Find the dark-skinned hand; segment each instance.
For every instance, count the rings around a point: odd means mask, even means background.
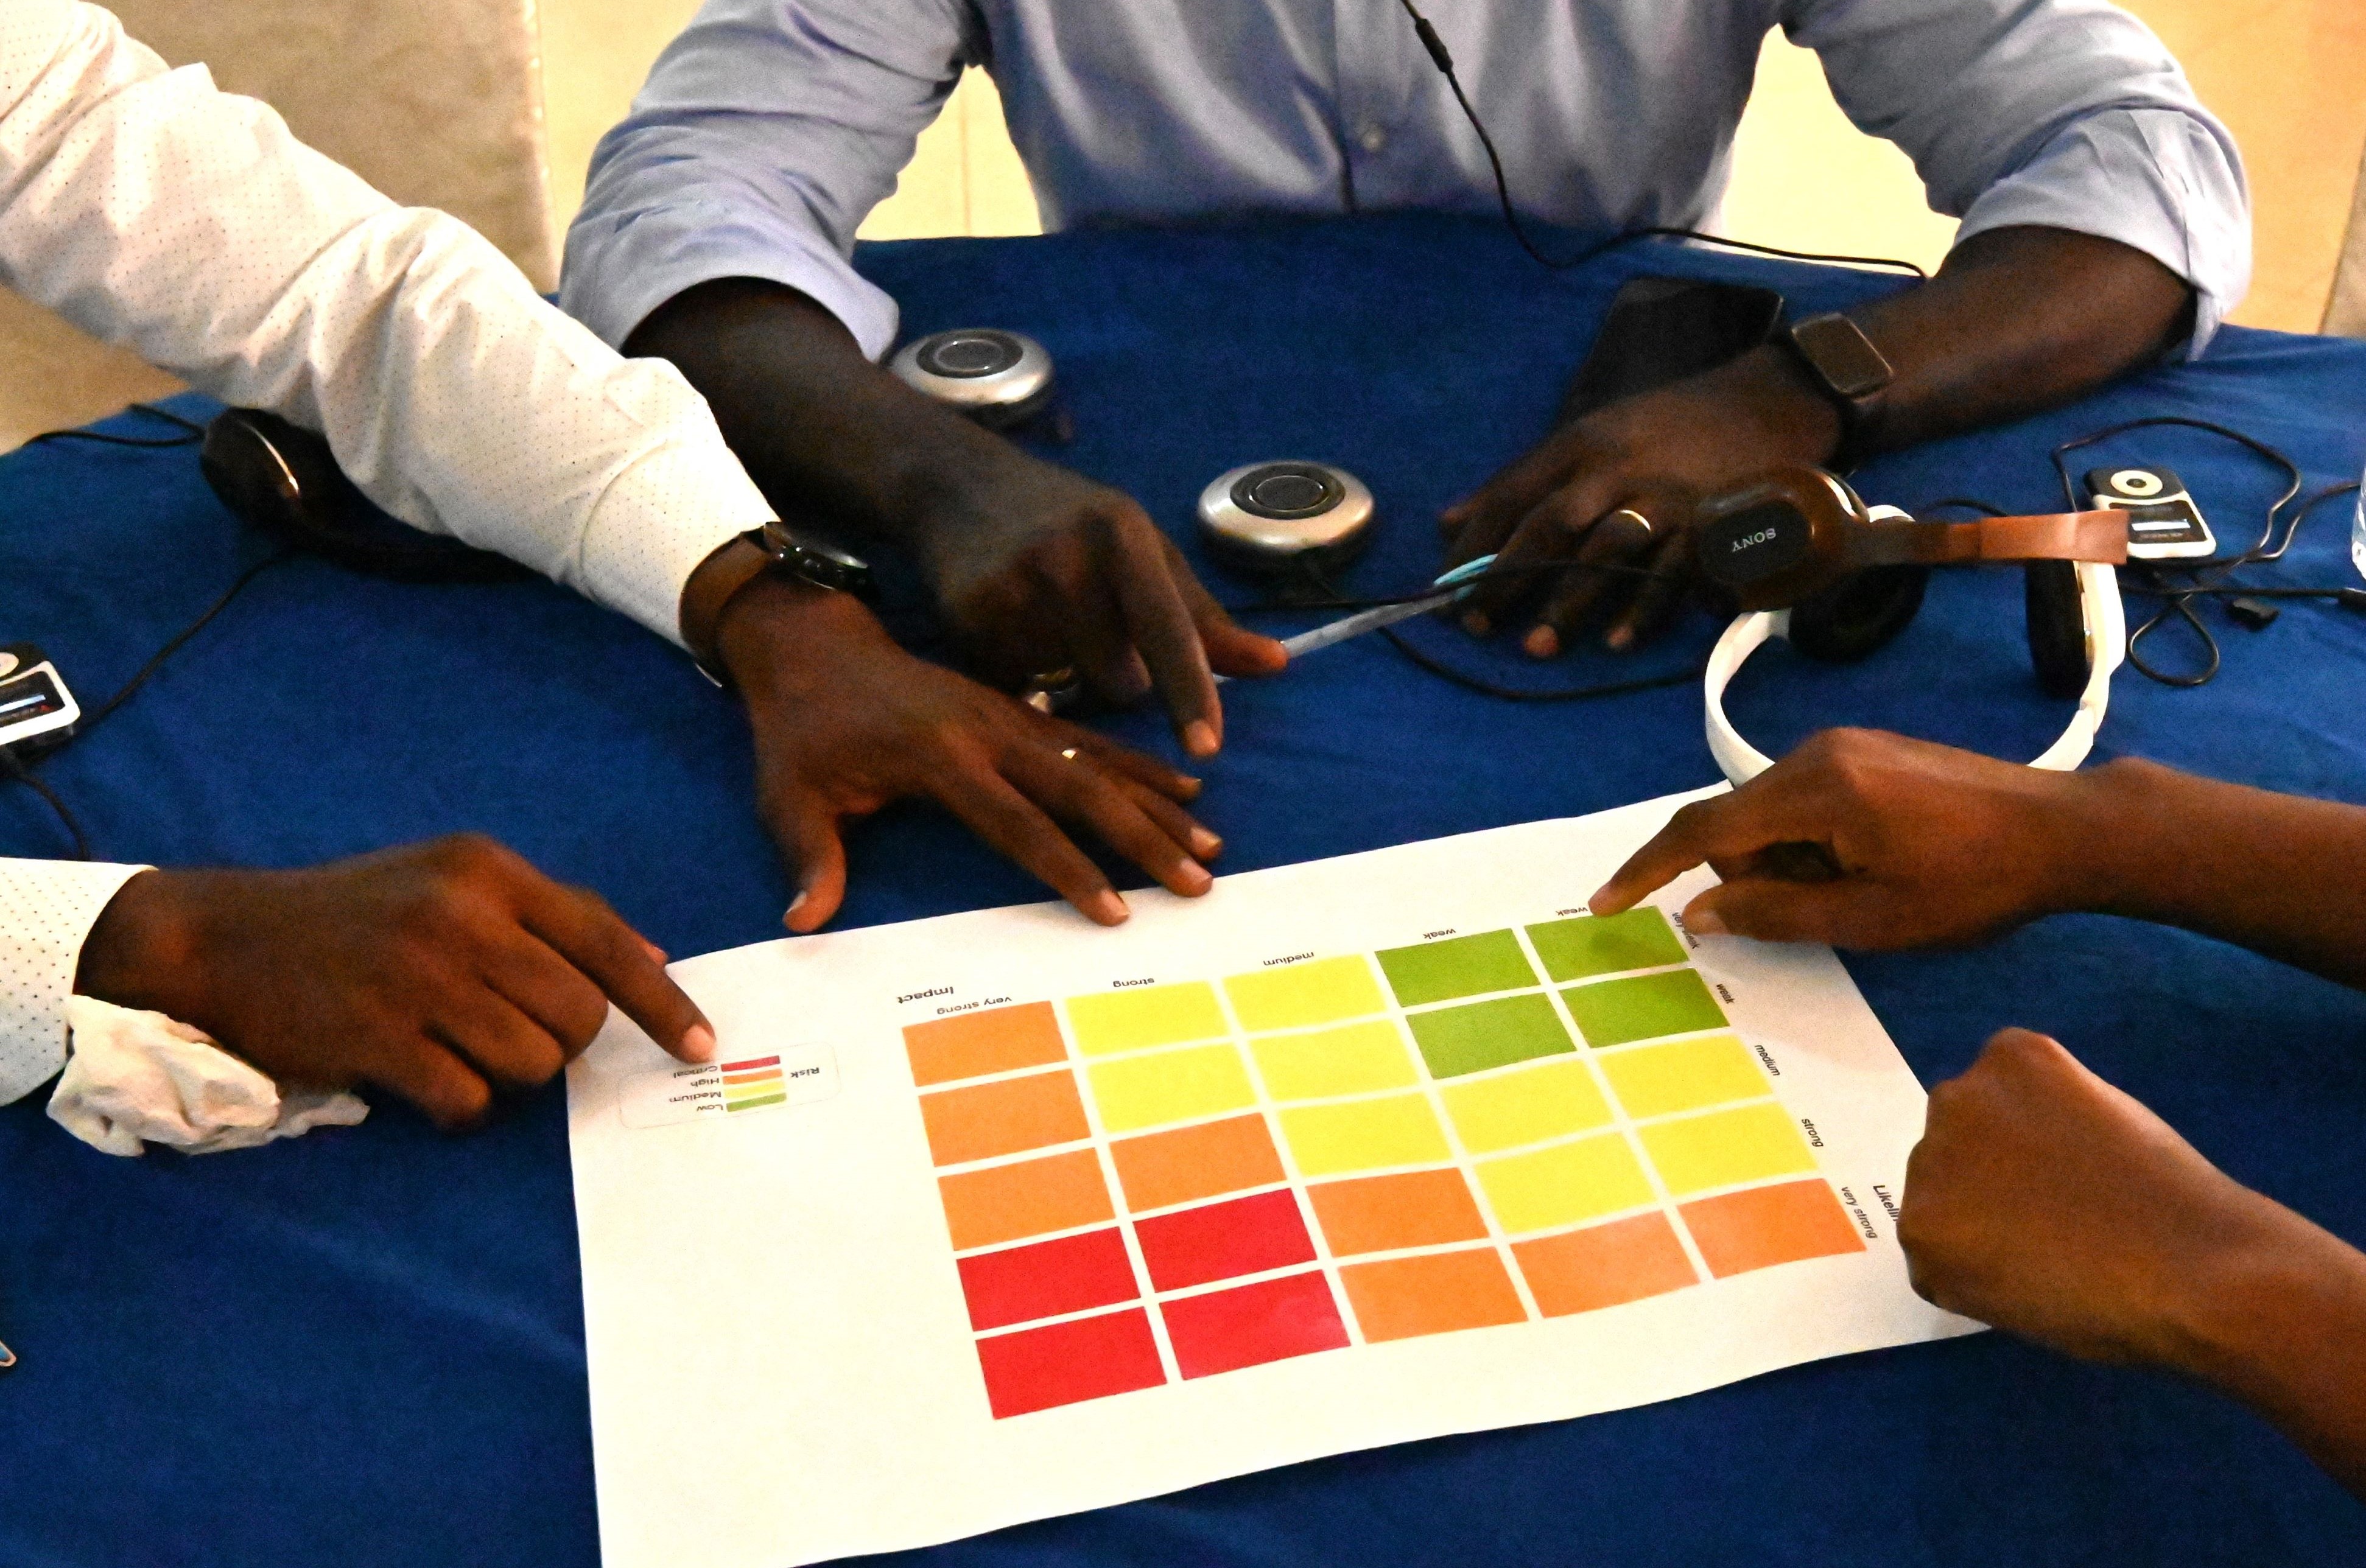
[[[1198,781],[1080,727],[1044,716],[1020,700],[904,652],[858,599],[769,577],[734,594],[721,614],[716,647],[745,700],[756,742],[758,810],[790,866],[799,891],[784,920],[793,932],[815,931],[838,912],[847,883],[841,825],[899,799],[932,799],[1100,924],[1126,920],[1126,904],[1068,832],[1087,831],[1178,895],[1199,896],[1213,884],[1202,862],[1217,854],[1222,842],[1181,809],[1199,790]]]
[[[1524,622],[1523,647],[1536,657],[1553,657],[1596,627],[1606,648],[1624,651],[1656,634],[1680,608],[1694,568],[1690,538],[1697,504],[1785,464],[1822,462],[1838,438],[1838,418],[1775,350],[1764,348],[1726,367],[1606,406],[1559,430],[1440,516],[1448,568],[1493,552],[1498,561],[1459,610],[1464,627],[1477,636]],[[1559,562],[1588,568],[1549,573],[1536,568]]]
[[[2306,1223],[2223,1173],[2149,1109],[2090,1071],[2051,1037],[2010,1028],[1992,1036],[1971,1070],[1931,1092],[1925,1134],[1910,1159],[1898,1231],[1915,1290],[1936,1305],[2090,1360],[2191,1366],[2196,1338],[2221,1262],[2283,1244]]]
[[[127,881],[93,928],[81,958],[75,990],[104,1002],[160,1012],[197,1027],[279,1082],[319,1089],[370,1085],[402,1096],[446,1129],[471,1126],[490,1112],[496,1089],[526,1090],[546,1082],[588,1046],[608,1019],[611,1002],[682,1061],[706,1061],[715,1051],[712,1026],[663,969],[664,957],[592,892],[554,883],[516,855],[483,837],[460,835],[297,871],[145,871]]]
[[[1591,906],[1598,915],[1623,911],[1693,867],[1707,863],[1724,880],[1694,899],[1683,916],[1689,930],[1780,941],[1818,941],[1862,950],[1970,943],[2050,913],[2085,907],[2090,902],[2080,882],[2092,860],[2083,848],[2100,809],[2095,773],[2063,775],[1882,732],[1836,729],[1817,734],[1761,775],[1729,793],[1686,804],[1594,894]]]
[[[1100,700],[1127,707],[1155,690],[1188,756],[1211,756],[1222,744],[1222,715],[1212,674],[1239,677],[1274,673],[1288,661],[1279,643],[1238,627],[1201,586],[1175,546],[1129,495],[1008,448],[937,498],[913,531],[922,566],[967,666],[991,683],[1014,689],[1043,673],[1073,668]]]

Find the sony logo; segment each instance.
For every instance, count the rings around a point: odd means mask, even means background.
[[[1774,540],[1777,534],[1775,530],[1769,528],[1736,539],[1729,547],[1730,553],[1739,553],[1744,550]]]

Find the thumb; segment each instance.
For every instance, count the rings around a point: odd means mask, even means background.
[[[1198,629],[1212,671],[1230,677],[1251,677],[1279,673],[1288,663],[1288,653],[1278,640],[1242,628],[1221,610],[1211,606],[1211,613],[1200,622]]]
[[[1866,890],[1860,885],[1830,882],[1808,884],[1762,877],[1743,877],[1723,883],[1698,895],[1683,913],[1686,930],[1700,935],[1732,935],[1774,942],[1820,942],[1842,946],[1860,946],[1850,939],[1863,928]]]
[[[805,935],[818,929],[836,914],[843,900],[846,881],[846,858],[839,833],[839,814],[835,806],[817,791],[800,789],[785,802],[767,812],[768,824],[798,890],[784,915],[783,924],[793,934]]]

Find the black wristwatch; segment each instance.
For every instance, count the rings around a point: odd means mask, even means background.
[[[867,601],[876,599],[877,590],[869,564],[817,534],[783,521],[774,520],[741,537],[766,554],[772,571],[820,588],[851,593]]]
[[[1808,371],[1810,379],[1837,411],[1841,423],[1841,441],[1825,465],[1842,473],[1854,467],[1865,454],[1863,449],[1872,414],[1882,394],[1895,380],[1895,369],[1854,322],[1841,313],[1825,313],[1789,325],[1780,337]]]

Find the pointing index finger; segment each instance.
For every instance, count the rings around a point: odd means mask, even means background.
[[[1664,827],[1629,857],[1588,902],[1594,914],[1618,913],[1695,867],[1712,860],[1745,860],[1775,844],[1813,839],[1817,834],[1807,822],[1785,820],[1787,777],[1770,772],[1727,794],[1691,802],[1676,812]]]
[[[569,962],[666,1051],[687,1063],[712,1060],[715,1047],[714,1031],[699,1008],[651,957],[645,941],[596,895],[542,882],[525,890],[521,907],[527,927]]]

